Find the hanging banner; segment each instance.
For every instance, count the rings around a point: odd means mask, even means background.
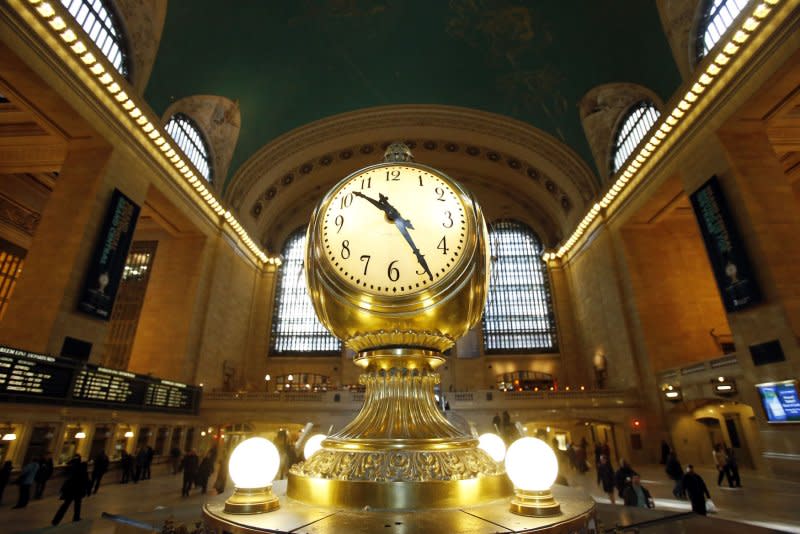
[[[83,291],[78,306],[81,311],[106,320],[110,318],[117,291],[122,278],[129,248],[131,244],[140,208],[116,188],[112,194],[110,206],[103,224],[98,242],[91,258]]]
[[[749,258],[726,203],[717,177],[713,176],[709,181],[691,195],[690,199],[701,231],[705,246],[724,305],[728,312],[734,312],[752,305],[761,300],[761,295],[750,264]]]

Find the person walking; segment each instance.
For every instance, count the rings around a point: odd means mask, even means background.
[[[626,486],[630,484],[631,479],[634,474],[637,474],[631,467],[626,460],[622,459],[620,461],[620,467],[615,474],[615,484],[620,498],[624,498],[623,493]]]
[[[733,487],[733,485],[730,474],[728,470],[728,456],[722,443],[717,443],[714,447],[712,453],[718,473],[717,485],[720,486],[724,477],[726,476],[730,487]]]
[[[19,489],[19,496],[17,504],[12,508],[17,509],[26,507],[30,499],[30,492],[40,465],[38,460],[32,460],[23,467],[18,479]]]
[[[662,440],[661,443],[661,455],[660,464],[666,464],[667,461],[671,450],[666,440]]]
[[[52,520],[52,525],[58,525],[69,508],[70,505],[74,503],[73,516],[73,522],[81,521],[81,502],[86,493],[86,489],[89,485],[88,470],[88,466],[86,462],[82,462],[80,455],[76,454],[70,461],[67,468],[67,475],[60,492],[63,501]]]
[[[683,470],[679,461],[678,460],[675,452],[672,450],[668,456],[665,468],[665,471],[669,478],[674,481],[674,486],[672,492],[675,497],[679,499],[685,499],[685,493],[682,482],[683,476]]]
[[[603,490],[609,497],[611,504],[615,504],[616,499],[615,496],[615,474],[612,466],[608,459],[605,455],[600,455],[597,470],[597,484],[602,486]]]
[[[5,461],[0,469],[0,506],[2,503],[2,499],[4,491],[10,479],[13,467],[12,461]]]
[[[731,448],[727,448],[727,459],[726,470],[728,474],[729,480],[731,487],[741,488],[741,481],[737,461],[735,457],[735,451]]]
[[[690,500],[693,512],[702,515],[707,515],[706,502],[706,498],[710,499],[710,494],[704,481],[701,476],[694,471],[693,465],[689,464],[686,469],[686,473],[683,476],[682,485]]]
[[[87,496],[92,493],[97,494],[102,478],[109,468],[110,460],[102,449],[94,458],[94,467],[92,473],[91,483],[87,492]]]
[[[633,474],[631,478],[631,483],[624,488],[623,497],[625,506],[629,506],[645,508],[654,508],[654,502],[649,492],[645,487],[641,485],[641,480],[639,474]]]
[[[149,480],[151,477],[151,466],[155,455],[154,450],[151,446],[148,445],[145,450],[145,461],[143,473],[143,479]]]
[[[121,483],[124,484],[128,483],[131,478],[133,466],[133,457],[124,450],[121,453],[120,465],[122,472]]]
[[[200,463],[198,468],[196,485],[201,488],[201,493],[205,494],[207,490],[208,481],[214,469],[214,456],[210,450]]]
[[[35,482],[34,499],[41,499],[43,495],[45,488],[47,482],[54,472],[54,465],[51,457],[48,453],[46,456],[40,459],[39,468],[35,476]]]
[[[145,446],[140,446],[135,457],[135,467],[133,479],[133,483],[138,483],[138,481],[143,479],[143,476],[145,472],[145,468],[147,461],[147,452]]]
[[[171,471],[173,475],[177,474],[179,469],[179,465],[181,456],[181,450],[177,447],[172,447],[170,451],[170,461]]]
[[[185,454],[181,463],[181,467],[183,474],[182,496],[189,496],[190,489],[197,479],[199,465],[198,456],[194,450],[189,450]]]

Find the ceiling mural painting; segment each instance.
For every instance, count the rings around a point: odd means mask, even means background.
[[[212,0],[171,0],[168,5],[165,27],[146,97],[157,113],[163,113],[173,101],[195,94],[216,94],[239,102],[243,124],[226,182],[264,146],[296,128],[335,115],[371,107],[410,104],[452,105],[499,114],[530,124],[562,142],[594,168],[593,160],[580,123],[577,103],[586,92],[599,84],[624,81],[647,86],[666,99],[681,82],[659,19],[655,3],[638,0],[544,0],[533,2],[470,0],[427,2],[420,0],[307,0],[291,2],[238,1],[222,9]]]

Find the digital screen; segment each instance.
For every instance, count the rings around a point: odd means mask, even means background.
[[[61,399],[67,395],[73,374],[73,367],[60,362],[56,357],[0,346],[0,395],[15,397],[19,396],[24,397],[29,396],[45,398]]]
[[[797,380],[789,380],[785,381],[760,384],[755,385],[759,392],[767,418],[769,423],[800,423],[800,400],[798,397]]]
[[[199,406],[201,388],[181,383],[85,363],[71,359],[24,351],[10,347],[0,346],[0,402],[40,402],[59,401],[66,405],[74,405],[168,412],[197,413]]]

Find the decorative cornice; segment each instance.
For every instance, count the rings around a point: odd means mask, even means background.
[[[388,130],[406,129],[409,135],[415,135],[419,128],[446,128],[450,130],[474,134],[478,137],[489,137],[505,141],[520,147],[520,152],[535,153],[559,171],[581,195],[584,201],[592,199],[598,191],[597,180],[587,164],[570,148],[543,131],[520,121],[494,114],[460,107],[433,105],[399,105],[370,108],[338,115],[317,121],[289,132],[266,145],[250,158],[236,173],[227,187],[225,196],[236,209],[243,209],[242,203],[251,191],[264,176],[283,168],[282,173],[288,172],[285,162],[299,152],[315,145],[329,145],[338,138],[384,139],[391,136]],[[350,146],[353,141],[344,141],[341,146]],[[553,176],[556,181],[563,178]]]

